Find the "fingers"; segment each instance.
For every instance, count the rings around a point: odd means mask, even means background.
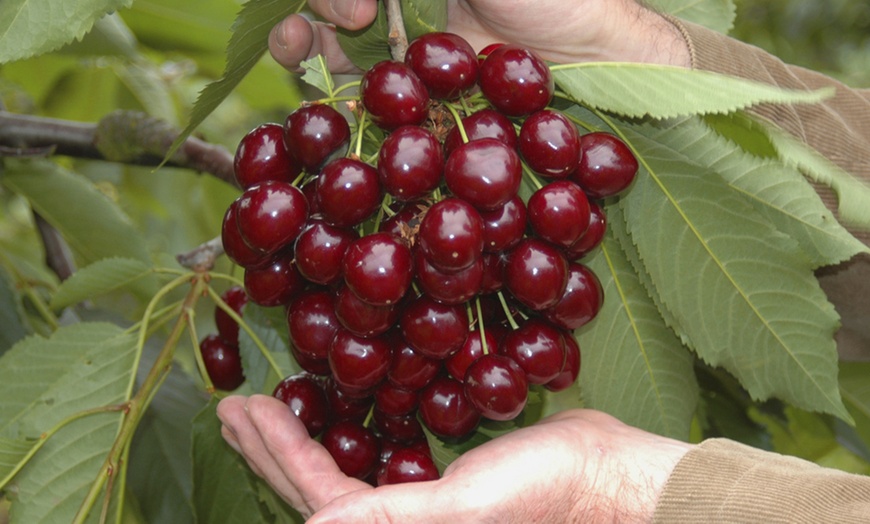
[[[300,15],[291,15],[275,26],[269,36],[269,49],[274,60],[290,71],[300,72],[299,63],[320,54],[326,57],[330,70],[335,73],[358,73],[359,69],[354,66],[341,49],[338,43],[334,26],[320,22],[312,22]]]
[[[352,30],[361,29],[367,26],[375,19],[377,12],[377,0],[309,0],[309,5],[311,9],[330,22],[342,27]]]
[[[481,521],[461,501],[461,494],[454,489],[452,493],[442,489],[444,481],[427,481],[378,487],[377,489],[353,492],[334,501],[312,516],[307,524],[335,524],[351,522],[419,522],[424,515],[425,521],[430,524]]]

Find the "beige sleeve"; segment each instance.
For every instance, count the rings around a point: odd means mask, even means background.
[[[667,484],[655,512],[654,522],[683,524],[720,522],[737,523],[743,522],[786,523],[870,523],[870,477],[855,475],[821,467],[808,461],[763,451],[725,439],[710,439],[688,453],[678,464]]]

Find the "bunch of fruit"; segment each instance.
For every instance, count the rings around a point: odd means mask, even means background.
[[[569,116],[549,107],[555,88],[549,68],[534,52],[515,45],[492,45],[478,55],[460,36],[432,32],[411,42],[404,61],[382,61],[365,72],[360,83],[355,135],[344,116],[329,103],[308,103],[291,113],[283,124],[262,124],[243,138],[235,155],[235,174],[245,192],[227,208],[221,234],[227,256],[245,269],[244,282],[249,300],[264,306],[285,306],[293,355],[305,373],[284,379],[273,394],[287,403],[348,474],[384,483],[430,478],[434,470],[421,423],[441,437],[460,438],[473,431],[481,419],[511,420],[525,408],[530,384],[557,391],[574,384],[580,370],[580,350],[571,332],[595,318],[604,297],[595,273],[577,261],[601,243],[607,220],[596,200],[615,195],[630,186],[639,165],[627,145],[605,132],[581,132]],[[378,150],[367,161],[349,150],[352,139],[359,144],[364,136],[384,136]],[[537,188],[526,201],[519,195],[523,181]]]

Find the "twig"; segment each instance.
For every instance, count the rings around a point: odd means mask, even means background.
[[[45,252],[45,260],[46,264],[58,277],[62,281],[66,280],[75,272],[76,268],[72,253],[69,246],[58,230],[51,225],[38,213],[33,213],[35,223],[41,237]]]
[[[219,236],[200,245],[188,252],[176,255],[176,260],[184,267],[197,271],[206,271],[212,269],[216,258],[224,253],[221,237]]]
[[[403,61],[409,44],[404,24],[401,8],[400,0],[385,0],[387,17],[389,29],[389,33],[388,37],[392,58],[397,61]]]

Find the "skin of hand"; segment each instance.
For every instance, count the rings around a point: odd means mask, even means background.
[[[510,2],[499,0],[448,0],[448,21],[446,31],[461,35],[477,50],[496,42],[520,44],[539,53],[544,59],[559,63],[601,61],[643,62],[686,67],[690,67],[690,55],[686,42],[677,29],[663,17],[631,0],[514,0]],[[278,63],[291,70],[297,70],[300,62],[323,53],[334,73],[352,73],[359,72],[339,48],[335,32],[336,25],[352,30],[363,28],[372,22],[377,12],[377,0],[309,0],[310,8],[325,21],[312,22],[300,15],[292,15],[277,25],[270,34],[269,45],[272,56]]]
[[[592,410],[568,410],[546,418],[533,425],[505,434],[463,454],[446,468],[440,480],[378,487],[343,475],[324,447],[309,437],[302,423],[283,403],[269,396],[257,395],[249,397],[233,396],[223,399],[217,408],[225,440],[244,457],[248,464],[311,523],[368,522],[420,522],[445,523],[466,522],[520,523],[531,522],[649,522],[667,479],[679,460],[694,446],[633,428],[606,414]]]

